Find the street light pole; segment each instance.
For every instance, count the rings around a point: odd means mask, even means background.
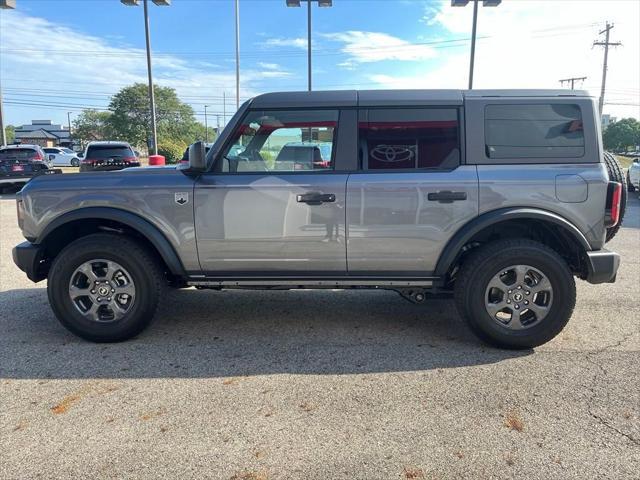
[[[145,26],[146,47],[148,76],[148,85],[151,114],[152,144],[153,154],[158,155],[157,138],[156,115],[155,97],[153,85],[152,70],[151,52],[149,19],[148,10],[148,0],[144,0],[143,4],[144,8]]]
[[[287,7],[301,7],[301,1],[307,1],[307,39],[308,75],[308,91],[312,91],[312,4],[311,6],[312,1],[317,1],[319,7],[332,7],[332,0],[286,0]]]
[[[474,68],[475,54],[476,34],[477,26],[478,0],[474,0],[473,15],[472,33],[471,46],[470,60],[469,83],[468,88],[470,91],[473,87],[473,80]]]
[[[236,25],[235,32],[236,54],[236,110],[239,109],[240,101],[240,59],[239,55],[240,45],[239,30],[240,32],[239,7],[239,0],[235,0],[235,21]]]
[[[474,7],[473,12],[472,31],[471,46],[470,59],[469,80],[468,87],[470,91],[473,87],[474,68],[475,60],[475,55],[476,35],[477,27],[478,5],[479,1],[482,1],[484,7],[494,7],[499,5],[502,0],[472,0]],[[470,0],[451,0],[451,6],[458,7],[463,7],[467,5]]]
[[[152,68],[151,53],[150,30],[150,24],[148,10],[148,0],[143,0],[145,29],[146,50],[148,77],[148,93],[149,97],[151,118],[150,118],[152,138],[152,143],[151,147],[154,155],[157,155],[158,150],[157,141],[156,112],[154,88],[153,87]],[[172,0],[152,0],[155,5],[162,6],[169,6]],[[139,0],[120,0],[125,5],[132,6],[136,6],[139,4]]]
[[[3,101],[2,96],[1,83],[0,85],[0,140],[1,146],[7,146],[7,141],[6,134],[4,122]],[[16,4],[14,0],[0,0],[0,9],[15,9]]]

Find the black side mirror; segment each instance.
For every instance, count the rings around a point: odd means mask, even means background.
[[[206,157],[205,142],[199,141],[192,144],[189,148],[189,170],[196,172],[202,172],[206,171]]]
[[[50,154],[49,156],[48,154],[48,159],[51,161],[55,160],[55,156],[54,154]]]

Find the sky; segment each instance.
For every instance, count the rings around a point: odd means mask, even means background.
[[[5,124],[21,125],[35,119],[49,119],[66,125],[68,111],[72,120],[86,107],[107,109],[111,95],[127,84],[147,81],[143,13],[142,7],[127,7],[118,0],[17,0],[17,10],[0,10],[0,81],[4,98]],[[615,117],[640,117],[640,0],[505,0],[497,7],[479,7],[474,88],[560,88],[560,78],[588,77],[575,85],[599,97],[604,49],[593,45],[607,21],[614,23],[610,39],[623,45],[610,49],[605,112]],[[390,0],[333,0],[333,8],[313,7],[313,89],[467,88],[468,78],[472,7],[452,7],[450,1]],[[203,122],[206,104],[209,124],[223,123],[235,112],[235,25],[233,0],[173,0],[168,8],[149,4],[154,78],[157,84],[175,88],[182,100],[193,106],[198,119]],[[287,8],[284,0],[240,0],[240,101],[263,92],[307,89],[306,8]]]

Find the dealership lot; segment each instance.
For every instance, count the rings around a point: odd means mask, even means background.
[[[518,352],[498,350],[481,345],[461,324],[450,300],[434,300],[425,305],[411,305],[392,292],[352,291],[328,292],[200,292],[192,289],[168,295],[154,325],[135,340],[121,344],[97,345],[81,341],[59,326],[48,305],[45,284],[32,284],[11,262],[11,248],[22,239],[16,224],[14,197],[7,195],[0,198],[0,478],[128,477],[153,478],[199,477],[244,479],[313,478],[636,478],[640,467],[640,381],[639,377],[640,201],[630,198],[624,226],[608,247],[623,256],[616,284],[596,285],[578,282],[578,302],[572,320],[556,340],[533,351]]]

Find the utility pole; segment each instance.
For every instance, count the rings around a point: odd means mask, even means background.
[[[67,112],[68,122],[68,129],[70,136],[71,134],[71,123],[70,116],[71,112]]]
[[[605,41],[603,42],[594,41],[592,46],[604,46],[604,53],[603,72],[602,79],[601,92],[599,100],[599,111],[600,115],[602,115],[604,103],[606,83],[607,70],[608,66],[608,52],[609,46],[618,46],[622,45],[621,42],[610,42],[610,30],[614,28],[614,24],[612,23],[606,22],[606,26],[605,29],[599,32],[599,35],[605,34]]]
[[[225,125],[226,127],[226,94],[224,90],[223,91],[223,129]]]
[[[570,84],[571,91],[572,90],[574,90],[574,85],[576,80],[577,81],[583,82],[585,81],[587,77],[570,77],[572,78],[560,79],[559,81],[562,87],[565,83]]]
[[[206,105],[204,106],[205,118],[205,143],[208,143],[208,118],[207,111],[208,105]]]
[[[2,98],[1,83],[0,86],[0,146],[5,146],[7,145],[5,127],[4,122],[3,105]]]

